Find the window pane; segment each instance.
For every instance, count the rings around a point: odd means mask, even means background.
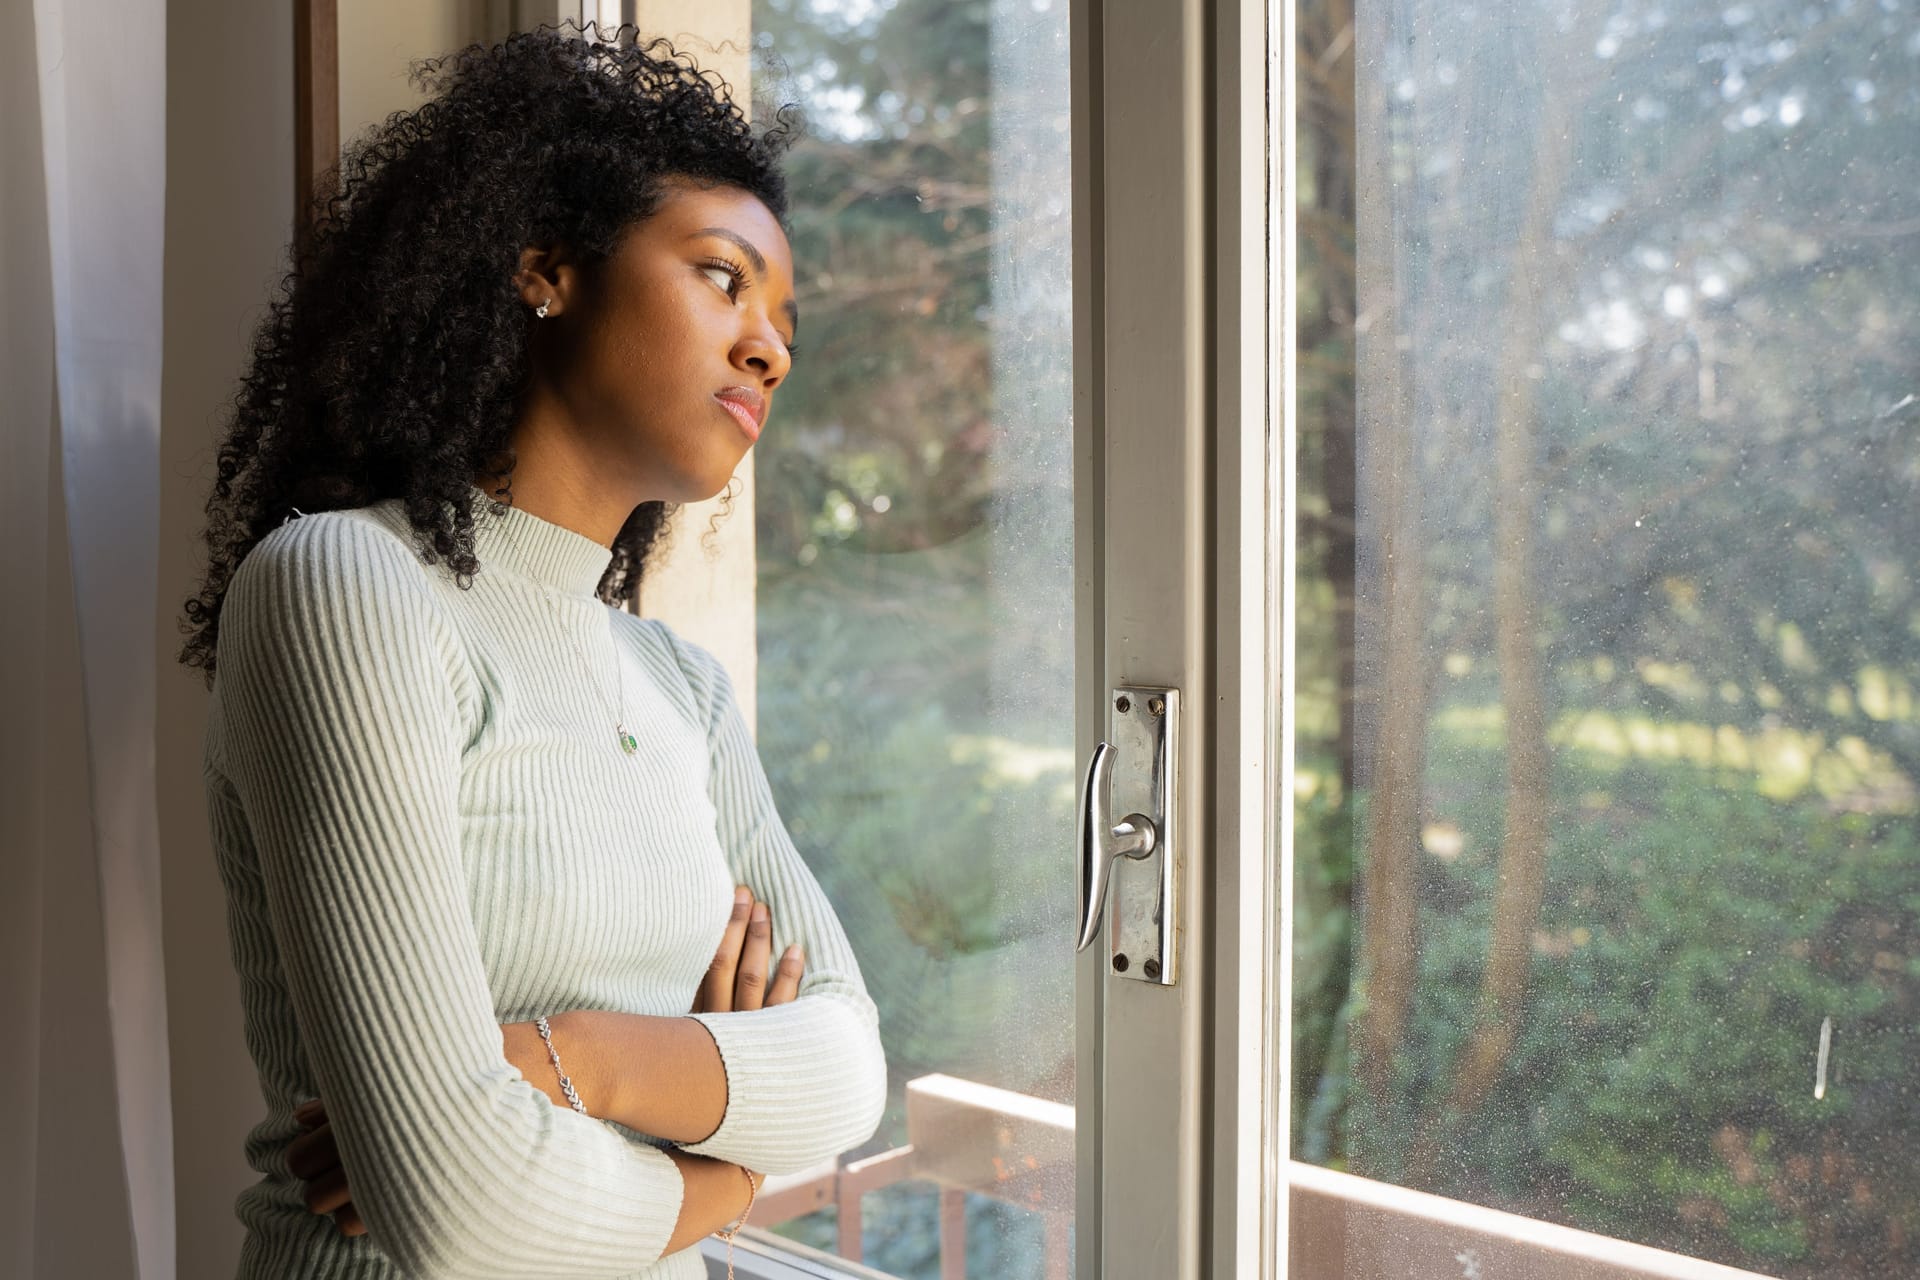
[[[1920,21],[1911,0],[1721,4],[1313,0],[1301,12],[1300,544],[1294,1136],[1299,1159],[1777,1276],[1866,1278],[1920,1273],[1920,829],[1915,820],[1920,767],[1920,596]]]
[[[1068,1259],[1072,1203],[1074,802],[1070,248],[1066,3],[979,5],[755,0],[756,122],[792,101],[805,133],[789,157],[802,352],[756,453],[759,745],[783,816],[847,925],[879,1012],[896,1096],[868,1157],[916,1146],[893,1183],[863,1198],[865,1263],[900,1277],[938,1277],[942,1187],[965,1212],[968,1276],[1039,1277]],[[777,1228],[818,1248],[840,1248],[832,1210]],[[1049,1102],[1006,1131],[973,1120],[1015,1101],[992,1089]],[[911,1112],[936,1128],[910,1131]]]

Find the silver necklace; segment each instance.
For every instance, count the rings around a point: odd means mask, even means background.
[[[599,681],[572,627],[568,625],[552,597],[552,593],[546,585],[529,578],[539,590],[555,618],[572,643],[589,677],[603,701],[606,701],[604,687]],[[623,717],[625,707],[624,674],[616,647],[615,660],[616,672],[620,685],[619,701],[613,704],[617,736],[620,748],[631,757],[637,752],[638,741],[626,728]],[[526,559],[504,518],[497,515],[501,522],[501,527],[524,564]]]

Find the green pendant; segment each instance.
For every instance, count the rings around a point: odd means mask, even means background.
[[[632,735],[622,725],[618,727],[620,744],[625,753],[632,755],[637,751],[638,744],[636,738]]]

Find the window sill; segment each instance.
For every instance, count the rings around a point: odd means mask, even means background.
[[[746,1228],[736,1238],[734,1244],[734,1268],[736,1280],[898,1280],[888,1274],[765,1231]],[[709,1236],[700,1245],[711,1280],[724,1280],[727,1274],[726,1245]]]

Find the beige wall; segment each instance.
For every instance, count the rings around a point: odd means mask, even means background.
[[[246,343],[282,273],[293,211],[292,6],[221,0],[176,0],[168,6],[167,203],[159,604],[155,627],[160,669],[156,750],[173,1097],[180,1277],[232,1275],[242,1236],[232,1201],[255,1178],[243,1159],[243,1140],[264,1106],[241,1032],[240,996],[227,947],[224,896],[211,858],[199,769],[207,696],[198,676],[177,664],[179,605],[193,593],[205,563],[198,536],[213,475],[212,450],[242,366]],[[746,485],[721,529],[713,562],[700,544],[714,503],[688,509],[672,555],[643,595],[642,608],[716,651],[731,670],[751,718],[754,665],[751,454],[739,477]],[[341,5],[342,138],[417,100],[403,75],[408,58],[447,51],[479,36],[463,15],[480,7],[440,1],[402,5],[346,0]],[[642,29],[672,34],[731,22],[735,49],[746,50],[747,0],[642,7]],[[744,53],[707,57],[689,45],[702,62],[744,87]],[[507,12],[497,0],[485,12]]]
[[[343,146],[391,113],[417,107],[424,96],[405,79],[410,60],[452,52],[486,36],[486,8],[463,0],[413,0],[399,5],[387,0],[340,0],[338,11],[340,103],[340,136]]]
[[[755,688],[757,672],[754,451],[749,451],[735,475],[732,509],[709,538],[709,527],[721,504],[716,500],[687,506],[679,513],[671,544],[641,586],[639,613],[664,619],[679,632],[711,649],[727,667],[750,729],[757,725]],[[706,70],[715,71],[733,88],[744,109],[750,106],[750,83],[747,53],[751,46],[750,0],[641,0],[636,21],[644,35],[665,35]]]

